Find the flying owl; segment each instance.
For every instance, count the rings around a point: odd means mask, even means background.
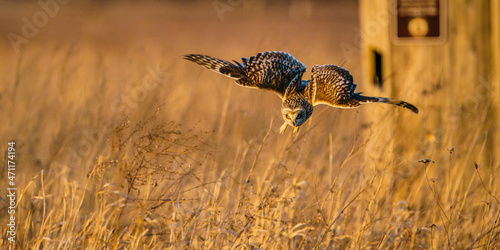
[[[351,74],[344,68],[330,64],[321,66],[317,65],[313,66],[310,80],[302,80],[302,76],[306,70],[306,66],[286,52],[270,51],[260,53],[248,59],[243,57],[241,63],[233,60],[234,63],[205,55],[197,54],[187,54],[184,58],[211,70],[234,79],[238,85],[246,87],[269,90],[273,91],[281,97],[282,101],[281,113],[285,122],[280,129],[280,133],[284,133],[288,125],[294,127],[294,133],[298,132],[299,128],[312,114],[314,106],[322,104],[340,108],[355,108],[362,104],[379,102],[391,104],[406,108],[418,114],[418,109],[413,105],[407,102],[390,98],[365,96],[354,92],[356,85]]]

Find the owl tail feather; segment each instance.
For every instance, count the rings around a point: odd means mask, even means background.
[[[236,64],[220,59],[212,57],[206,55],[196,54],[189,54],[184,56],[184,59],[191,61],[217,73],[222,74],[231,78],[238,79],[245,77],[244,66],[239,63],[235,61]]]
[[[408,109],[417,114],[419,113],[419,112],[418,108],[411,104],[407,102],[400,100],[390,98],[380,97],[373,97],[365,96],[358,94],[356,94],[356,99],[360,101],[361,104],[370,103],[375,103],[375,102],[392,104],[401,107]]]

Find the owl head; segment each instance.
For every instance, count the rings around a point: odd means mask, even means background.
[[[297,94],[288,97],[283,100],[281,112],[285,123],[293,127],[299,127],[312,115],[313,107],[302,94]]]

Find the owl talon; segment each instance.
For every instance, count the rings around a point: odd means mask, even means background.
[[[287,127],[287,123],[284,123],[280,128],[280,132],[282,135],[285,131]]]
[[[297,134],[299,130],[299,127],[294,127],[294,129],[293,134]]]

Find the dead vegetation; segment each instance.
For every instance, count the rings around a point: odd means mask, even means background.
[[[448,124],[437,131],[408,135],[409,141],[397,141],[398,150],[386,147],[393,137],[380,138],[381,131],[391,125],[390,117],[405,112],[386,106],[367,106],[357,110],[318,108],[297,137],[289,133],[280,136],[279,100],[272,94],[240,88],[230,81],[181,60],[181,54],[201,52],[233,59],[260,51],[278,49],[291,52],[308,65],[327,63],[347,64],[356,79],[359,69],[356,57],[346,59],[336,44],[351,42],[356,32],[355,5],[341,1],[323,5],[307,23],[318,27],[313,30],[291,19],[283,26],[287,12],[271,15],[269,10],[260,13],[269,20],[251,20],[255,6],[236,8],[222,22],[209,4],[189,5],[150,3],[133,12],[126,5],[115,9],[82,4],[78,10],[69,5],[19,53],[14,53],[7,43],[0,47],[5,60],[0,61],[0,112],[3,118],[0,150],[5,151],[7,141],[16,139],[18,153],[17,186],[19,190],[17,210],[17,248],[22,249],[58,248],[65,249],[284,249],[477,249],[499,248],[500,218],[499,185],[495,185],[499,164],[481,157],[486,138],[480,130],[459,130]],[[81,37],[75,42],[57,32],[66,29],[63,20],[72,20]],[[106,34],[113,24],[123,37],[133,37],[129,44]],[[387,115],[378,120],[365,120],[365,113],[382,109]],[[8,246],[5,223],[8,214],[1,213],[2,246]],[[425,112],[424,108],[407,126],[424,126]],[[469,121],[469,127],[480,128],[487,118],[481,116]],[[121,19],[130,13],[145,18],[133,24]],[[266,23],[280,26],[280,30],[258,31]],[[12,18],[14,23],[27,13],[19,10]],[[331,29],[342,29],[344,37],[331,35]],[[101,26],[86,26],[85,17],[93,23],[108,23]],[[336,26],[340,17],[349,24]],[[178,28],[184,22],[190,22],[185,30]],[[224,39],[217,40],[211,33],[220,34]],[[76,13],[81,13],[76,19],[66,19]],[[0,186],[4,188],[6,179],[1,177]],[[315,40],[314,48],[304,48]],[[0,193],[5,201],[5,190]]]

